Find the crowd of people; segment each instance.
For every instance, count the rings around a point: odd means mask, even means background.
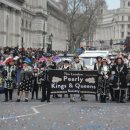
[[[113,56],[108,58],[104,58],[100,56],[97,57],[97,61],[94,66],[94,70],[98,70],[99,74],[98,83],[98,90],[100,93],[100,101],[105,103],[107,98],[111,97],[111,101],[122,102],[120,103],[125,103],[124,98],[128,96],[125,92],[128,90],[129,90],[129,83],[130,79],[129,74],[129,67],[130,60],[128,56],[122,53],[120,53],[120,54],[114,57]],[[110,96],[109,95],[110,93]],[[130,96],[129,97],[130,99]]]
[[[41,102],[46,102],[44,101],[50,102],[51,90],[51,83],[48,79],[47,71],[51,69],[74,70],[84,70],[84,68],[82,62],[80,62],[80,59],[78,55],[73,56],[73,61],[69,62],[71,61],[65,58],[61,65],[58,61],[60,60],[58,56],[56,56],[58,52],[53,53],[45,53],[44,49],[34,49],[30,48],[26,49],[22,48],[17,48],[19,47],[13,48],[6,47],[0,49],[0,84],[1,88],[3,88],[5,96],[5,102],[12,101],[13,97],[13,91],[15,87],[17,90],[17,98],[16,102],[20,102],[23,98],[26,103],[27,101],[28,103],[30,91],[32,96],[32,101],[34,98],[34,93],[36,96],[37,101],[39,98],[38,94],[40,89],[42,93]],[[100,101],[105,103],[107,99],[119,102],[124,103],[124,101],[125,89],[129,87],[129,78],[128,73],[129,73],[128,69],[130,66],[129,57],[127,58],[125,57],[127,56],[122,53],[115,57],[113,57],[105,58],[101,56],[96,56],[96,61],[94,66],[94,70],[98,71],[99,75],[98,81],[98,85],[97,87],[100,94]],[[68,99],[69,97],[71,102],[75,102],[75,95],[73,94],[68,94]],[[87,101],[84,94],[80,94],[81,101]],[[53,98],[59,98],[59,95],[55,94],[53,94]],[[62,94],[62,98],[64,98],[65,94]]]

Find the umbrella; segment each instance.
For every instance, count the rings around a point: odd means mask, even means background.
[[[58,56],[53,56],[52,59],[54,62],[58,63],[62,61],[60,57]]]
[[[5,63],[0,61],[0,66],[3,65],[5,65]]]
[[[10,56],[8,57],[4,60],[4,64],[5,63],[11,58],[13,57]]]
[[[14,59],[15,60],[17,61],[19,58],[18,56],[15,56]]]
[[[47,58],[46,57],[42,57],[37,61],[40,62],[47,61]]]

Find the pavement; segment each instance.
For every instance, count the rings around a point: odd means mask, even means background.
[[[67,97],[63,98],[53,99],[52,97],[50,103],[42,102],[39,101],[41,100],[29,100],[29,102],[18,102],[20,103],[15,102],[16,98],[16,92],[13,94],[15,95],[12,102],[3,102],[4,98],[4,95],[0,95],[0,130],[130,130],[130,102],[124,103],[117,103],[113,102],[101,103],[95,101],[95,97],[92,95],[88,95],[85,97],[89,100],[86,102],[81,102],[79,97],[77,95],[76,97],[76,101],[75,103],[71,103]]]

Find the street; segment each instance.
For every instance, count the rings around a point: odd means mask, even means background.
[[[103,104],[95,101],[95,96],[91,95],[85,95],[88,100],[87,102],[81,102],[79,97],[77,94],[76,98],[76,102],[74,103],[70,103],[69,98],[61,98],[55,99],[51,98],[51,102],[49,103],[41,103],[39,99],[39,101],[34,100],[27,102],[29,103],[21,102],[19,103],[15,102],[15,97],[14,97],[12,102],[6,102],[8,103],[3,102],[4,100],[4,95],[0,95],[0,99],[1,103],[0,108],[0,130],[130,130],[130,103],[128,102],[123,104],[119,103],[109,102]]]

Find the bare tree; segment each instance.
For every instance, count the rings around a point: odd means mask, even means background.
[[[65,13],[67,17],[67,21],[69,30],[69,46],[71,51],[74,51],[76,47],[79,47],[80,43],[84,37],[89,39],[90,35],[92,35],[95,30],[97,23],[97,21],[101,13],[101,7],[104,5],[105,1],[103,0],[61,0],[61,3],[64,9],[64,13]]]

